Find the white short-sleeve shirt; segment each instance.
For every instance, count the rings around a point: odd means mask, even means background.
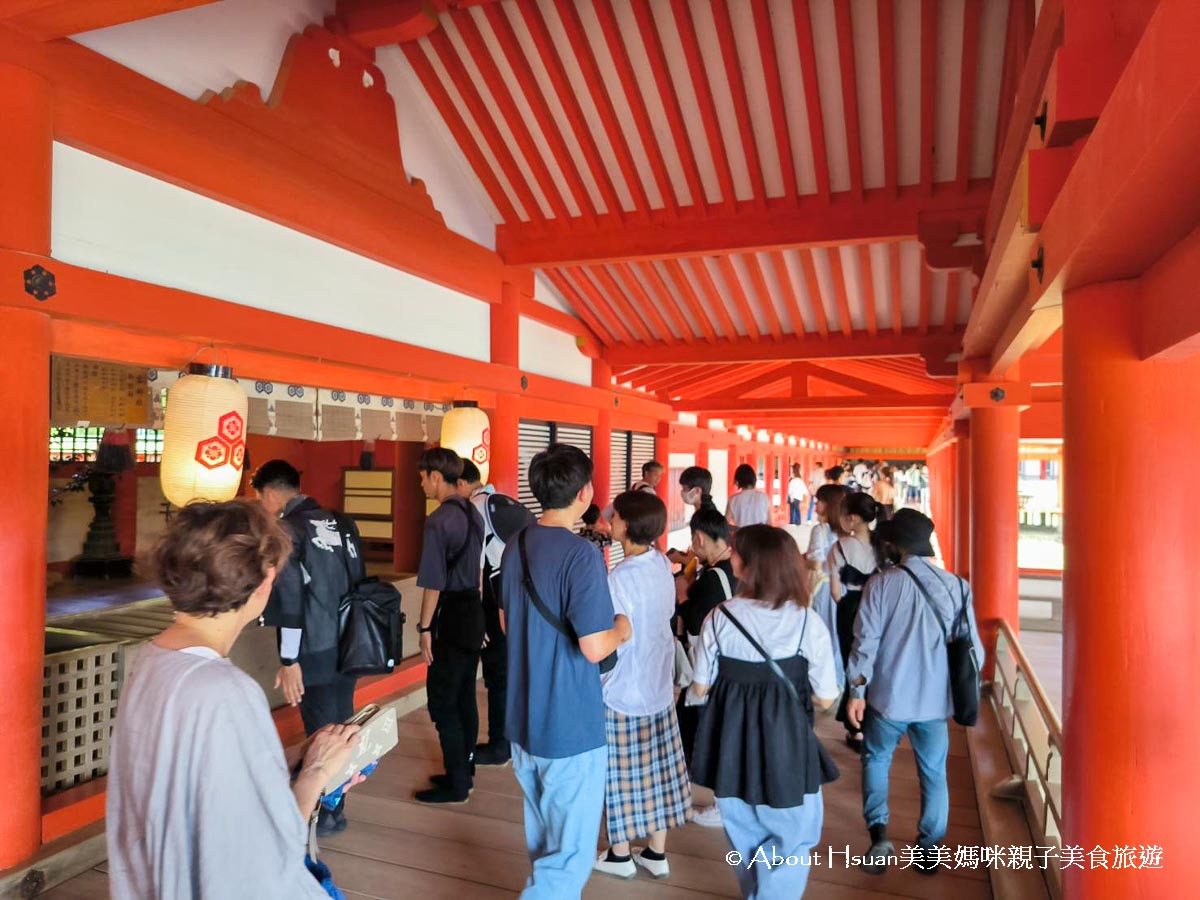
[[[752,599],[736,597],[724,604],[774,659],[779,660],[794,656],[798,649],[807,661],[809,682],[814,695],[827,700],[837,697],[838,687],[830,633],[820,617],[807,608],[790,603],[776,609]],[[718,607],[706,619],[702,627],[694,665],[694,682],[709,686],[716,681],[720,655],[751,662],[764,662],[763,657]]]
[[[770,500],[766,494],[756,489],[742,490],[728,499],[728,514],[735,527],[743,527],[756,524],[770,524]]]
[[[626,716],[645,716],[661,713],[672,705],[674,700],[674,653],[675,639],[670,625],[675,611],[675,584],[670,563],[662,553],[652,549],[645,553],[624,559],[608,576],[614,611],[627,617],[632,627],[632,638],[619,648],[616,666],[602,677],[604,704]]]

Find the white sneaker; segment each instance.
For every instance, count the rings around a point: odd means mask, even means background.
[[[607,849],[599,855],[594,865],[594,871],[628,880],[636,877],[637,871],[637,866],[632,858],[622,862],[609,862]]]
[[[718,806],[715,804],[710,807],[695,809],[692,821],[697,824],[709,828],[719,828],[723,827],[720,811]]]
[[[660,860],[654,859],[648,859],[644,857],[642,848],[637,848],[632,852],[633,860],[638,866],[645,868],[655,879],[661,879],[669,877],[670,871],[668,860],[664,858]]]

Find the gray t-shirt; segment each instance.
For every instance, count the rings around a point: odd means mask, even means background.
[[[296,805],[283,752],[263,690],[246,674],[222,657],[160,648],[151,643],[141,649],[121,696],[113,738],[107,788],[107,840],[112,898],[307,898],[327,900],[327,895],[304,865],[308,827]]]

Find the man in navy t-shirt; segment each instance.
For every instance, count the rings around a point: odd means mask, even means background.
[[[519,539],[508,541],[500,570],[508,641],[508,685],[506,735],[512,746],[513,766],[525,796],[525,828],[533,869],[521,897],[557,900],[579,896],[592,870],[604,800],[607,763],[604,712],[598,664],[631,636],[628,619],[614,614],[603,556],[593,544],[572,533],[572,526],[593,501],[592,463],[580,449],[555,443],[532,459],[529,472],[530,488],[546,512],[523,533],[531,579],[546,612],[539,611],[525,586]],[[546,614],[557,620],[574,637],[565,636]]]

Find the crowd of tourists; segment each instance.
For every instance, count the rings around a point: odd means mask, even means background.
[[[525,836],[532,866],[523,898],[578,898],[591,875],[669,878],[668,833],[690,822],[725,830],[743,897],[795,899],[805,893],[808,852],[821,842],[824,786],[840,774],[814,729],[818,710],[836,711],[849,745],[862,755],[864,871],[880,875],[898,858],[888,831],[888,779],[894,748],[906,734],[916,756],[922,798],[914,866],[935,874],[947,825],[947,719],[959,709],[947,643],[965,640],[982,660],[968,584],[934,564],[933,522],[911,506],[897,509],[901,482],[890,467],[831,468],[787,497],[797,507],[811,495],[812,528],[803,553],[793,532],[770,525],[770,504],[749,465],[734,471],[738,490],[723,513],[714,502],[712,473],[695,465],[678,474],[679,497],[689,509],[690,547],[665,550],[664,466],[654,461],[602,511],[594,504],[593,462],[578,448],[556,443],[533,458],[527,476],[541,516],[482,484],[477,467],[445,448],[426,449],[417,466],[423,492],[439,506],[426,519],[418,578],[420,651],[427,664],[428,709],[439,736],[444,767],[414,799],[431,805],[468,803],[478,766],[512,766],[524,798]],[[329,896],[329,872],[304,854],[307,822],[322,837],[347,828],[344,803],[321,802],[321,786],[347,762],[358,739],[352,718],[355,681],[338,670],[336,603],[364,572],[354,523],[304,495],[297,470],[277,459],[261,466],[251,482],[261,502],[195,503],[180,511],[155,549],[153,567],[177,614],[175,623],[141,652],[127,683],[113,740],[108,796],[109,867],[114,896]],[[278,628],[280,665],[275,684],[300,712],[310,742],[300,762],[289,771],[262,690],[227,658],[242,627],[259,619]],[[480,662],[488,696],[486,738],[482,741],[475,697]],[[608,571],[604,543],[620,544],[623,560]],[[758,865],[765,850],[797,865]],[[716,802],[693,809],[697,787]]]

